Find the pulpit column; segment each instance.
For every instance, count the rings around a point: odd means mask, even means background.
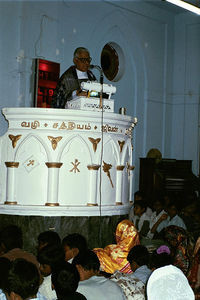
[[[129,191],[129,201],[132,205],[133,202],[132,197],[132,193],[133,179],[133,171],[135,167],[136,166],[132,166],[130,164],[127,168],[127,169],[129,176],[129,185],[130,183],[129,188],[130,186]]]
[[[59,206],[58,199],[58,195],[59,177],[59,170],[62,165],[62,163],[56,162],[46,162],[46,166],[48,167],[48,182],[47,199],[47,203],[44,205],[49,206]]]
[[[117,166],[116,167],[117,172],[116,177],[116,200],[115,204],[118,205],[122,205],[122,195],[123,179],[123,171],[125,166],[121,165],[119,165]]]
[[[98,171],[100,167],[100,165],[88,165],[87,167],[90,172],[89,187],[89,192],[90,190],[88,202],[87,205],[90,206],[97,206],[97,179]]]
[[[7,168],[7,176],[6,193],[6,202],[5,200],[4,204],[8,204],[12,205],[13,204],[17,204],[15,190],[16,186],[15,182],[16,172],[17,167],[18,169],[19,163],[20,162],[5,162],[5,164]]]

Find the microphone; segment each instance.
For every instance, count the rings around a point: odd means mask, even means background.
[[[100,71],[101,72],[102,72],[102,68],[100,66],[96,65],[90,65],[90,69],[96,69]]]

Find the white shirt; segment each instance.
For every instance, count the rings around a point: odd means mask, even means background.
[[[170,217],[167,218],[167,219],[160,223],[158,227],[157,228],[157,232],[160,232],[162,229],[167,227],[173,225],[180,227],[181,227],[186,230],[186,228],[185,224],[181,218],[177,215],[175,216],[170,220]]]
[[[114,282],[102,276],[93,276],[87,280],[81,281],[80,280],[77,291],[78,292],[84,295],[87,299],[88,300],[112,300],[110,299],[117,300],[123,300],[125,299],[122,291],[120,287]]]
[[[57,296],[55,290],[52,290],[51,277],[51,275],[50,275],[46,277],[45,276],[43,281],[39,288],[39,291],[41,295],[45,297],[49,300],[56,300],[57,298]]]
[[[130,277],[139,279],[140,280],[141,280],[145,285],[147,281],[152,272],[146,265],[142,265],[144,266],[141,266],[137,269],[136,270],[134,273],[129,274]]]

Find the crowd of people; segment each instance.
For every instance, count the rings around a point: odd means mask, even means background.
[[[151,207],[147,207],[142,193],[138,192],[135,196],[135,202],[130,212],[129,219],[124,219],[116,227],[116,243],[108,245],[104,248],[89,249],[86,238],[77,232],[69,234],[62,239],[57,232],[49,230],[40,233],[37,238],[38,243],[35,253],[30,253],[23,249],[23,238],[21,229],[15,225],[9,225],[1,229],[0,234],[0,299],[23,300],[28,299],[53,300],[57,299],[61,300],[68,299],[92,300],[113,299],[119,300],[128,299],[142,300],[173,299],[187,300],[200,299],[200,237],[198,238],[198,231],[192,233],[187,227],[187,223],[184,218],[184,213],[187,217],[187,206],[182,211],[177,209],[177,203],[174,201],[166,203],[157,199]],[[153,243],[157,238],[160,243]],[[147,240],[151,241],[148,245]]]

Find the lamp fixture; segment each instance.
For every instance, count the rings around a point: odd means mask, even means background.
[[[190,11],[199,15],[200,15],[200,8],[197,7],[187,2],[180,0],[166,0],[166,1],[178,6]]]

